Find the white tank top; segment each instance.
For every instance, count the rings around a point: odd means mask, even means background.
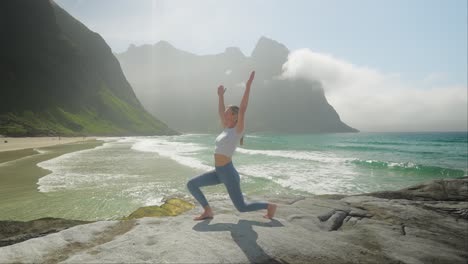
[[[216,138],[215,153],[217,154],[221,154],[228,157],[232,157],[232,156],[243,133],[238,134],[235,127],[233,128],[225,128],[221,134]]]

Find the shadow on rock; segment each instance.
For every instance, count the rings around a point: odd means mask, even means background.
[[[284,225],[280,222],[274,219],[267,223],[255,221],[243,220],[239,220],[238,224],[225,223],[209,224],[212,219],[208,219],[196,224],[192,229],[199,232],[216,232],[229,231],[233,239],[244,253],[249,260],[250,263],[279,263],[284,264],[288,262],[280,259],[270,257],[257,243],[258,235],[254,230],[252,226],[271,227],[283,227]]]

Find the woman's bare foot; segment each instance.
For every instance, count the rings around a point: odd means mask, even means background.
[[[213,219],[213,213],[210,207],[208,205],[205,209],[204,207],[205,211],[199,216],[192,219],[196,221],[200,220],[209,219]]]
[[[199,216],[192,219],[194,220],[197,221],[199,220],[212,219],[213,219],[213,215],[209,215],[204,213]]]
[[[277,205],[275,204],[268,204],[267,210],[267,214],[263,216],[264,218],[271,219],[274,217],[277,207]]]

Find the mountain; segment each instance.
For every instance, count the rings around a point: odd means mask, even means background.
[[[282,44],[262,36],[250,56],[244,55],[238,47],[228,47],[223,53],[201,56],[177,49],[165,40],[154,45],[130,46],[127,51],[116,55],[127,78],[134,88],[136,95],[148,111],[156,113],[172,127],[182,132],[205,133],[219,131],[220,127],[217,112],[217,86],[222,83],[227,89],[225,96],[225,103],[239,105],[250,71],[255,69],[256,75],[252,88],[247,113],[246,126],[248,132],[310,133],[357,132],[357,130],[343,123],[332,106],[328,103],[320,83],[301,80],[285,80],[278,78],[282,71],[282,65],[287,61],[289,50]]]
[[[177,133],[165,124],[152,116],[142,106],[122,72],[118,61],[114,56],[110,48],[99,34],[93,32],[53,2],[48,0],[0,0],[0,34],[2,38],[0,45],[0,134],[15,136],[69,135],[154,135]]]

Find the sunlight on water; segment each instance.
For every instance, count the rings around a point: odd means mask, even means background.
[[[241,185],[243,193],[248,196],[256,196],[282,194],[351,194],[387,190],[395,190],[434,178],[459,177],[467,174],[467,145],[466,134],[398,134],[361,133],[355,134],[301,135],[280,135],[264,134],[246,135],[245,146],[239,147],[232,160],[241,176]],[[175,195],[191,199],[185,183],[191,178],[213,169],[213,156],[215,135],[190,134],[178,136],[103,138],[106,143],[100,147],[66,154],[37,165],[52,172],[38,180],[38,189],[45,197],[26,205],[33,207],[43,206],[35,212],[39,215],[91,220],[104,219],[115,219],[126,215],[141,206],[160,205],[165,197]],[[207,187],[203,189],[208,199],[229,199],[223,185]]]

